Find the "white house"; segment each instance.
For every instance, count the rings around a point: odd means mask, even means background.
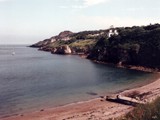
[[[108,33],[108,36],[109,38],[114,35],[118,35],[118,31],[115,29],[110,29]]]

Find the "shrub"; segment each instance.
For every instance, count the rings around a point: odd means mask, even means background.
[[[143,105],[138,105],[138,106],[134,108],[134,110],[130,112],[123,118],[120,120],[160,120],[160,97],[158,98],[157,98],[154,102]]]

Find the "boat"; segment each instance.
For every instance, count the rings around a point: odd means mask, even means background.
[[[15,52],[12,52],[12,55],[15,55]]]
[[[142,101],[138,100],[137,99],[124,96],[120,95],[110,95],[112,96],[107,96],[104,98],[108,101],[115,102],[127,105],[133,105],[134,106],[138,104],[146,104]]]

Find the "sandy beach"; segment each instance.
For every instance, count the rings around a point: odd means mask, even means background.
[[[126,113],[127,112],[132,109],[132,108],[133,107],[120,104],[105,101],[101,101],[101,99],[93,99],[95,100],[88,101],[81,103],[74,104],[61,107],[50,109],[37,111],[37,112],[23,114],[15,116],[2,119],[3,120],[87,120],[91,119],[98,120],[104,120],[108,118],[118,117],[119,116]]]
[[[105,120],[111,118],[116,118],[122,116],[128,112],[133,109],[133,106],[126,105],[113,102],[106,101],[106,100],[102,98],[99,98],[83,102],[75,103],[59,107],[46,109],[43,109],[35,112],[27,113],[22,114],[10,117],[0,119],[3,120],[93,120],[91,119],[98,120]],[[143,95],[143,97],[141,100],[146,102],[150,102],[160,95],[160,79],[157,79],[157,80],[149,84],[136,88],[128,90],[126,90],[118,94],[125,95],[129,94],[135,91],[138,91],[138,93]]]

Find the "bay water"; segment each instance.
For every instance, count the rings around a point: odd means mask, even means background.
[[[55,107],[75,102],[88,100],[94,98],[96,98],[102,95],[106,95],[115,92],[134,87],[145,84],[150,82],[154,76],[154,74],[133,70],[118,68],[102,64],[98,64],[86,59],[83,59],[78,56],[74,55],[54,55],[48,52],[40,51],[34,48],[27,47],[22,45],[1,45],[0,48],[0,117],[4,117],[13,115],[17,114],[21,114],[25,112],[38,110],[47,108],[51,107]]]

